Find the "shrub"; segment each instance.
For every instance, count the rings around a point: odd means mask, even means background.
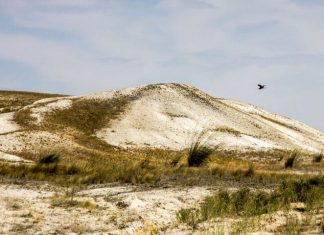
[[[188,166],[190,167],[195,166],[199,166],[212,154],[213,150],[205,144],[206,140],[208,140],[210,136],[207,136],[207,131],[201,131],[194,139],[191,143],[191,144],[188,151]]]
[[[193,166],[199,166],[211,155],[212,151],[210,148],[202,146],[200,146],[197,144],[198,145],[194,145],[189,151],[188,158],[188,166],[192,167]]]
[[[50,154],[46,154],[40,157],[38,161],[39,164],[47,164],[56,163],[56,165],[59,161],[59,156],[57,154],[51,153]]]
[[[291,168],[294,167],[298,154],[297,151],[293,151],[291,154],[285,161],[284,167],[287,169],[287,168]]]
[[[323,156],[324,155],[320,154],[313,157],[313,162],[316,163],[320,163],[322,161],[323,157]]]
[[[252,164],[250,164],[248,169],[246,171],[244,175],[244,176],[249,177],[251,177],[255,175],[255,173],[254,168]]]

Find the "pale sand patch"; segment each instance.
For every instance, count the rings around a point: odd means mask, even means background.
[[[4,113],[0,114],[0,134],[2,134],[12,132],[19,130],[19,125],[14,122],[13,122],[12,118],[13,119],[14,112],[10,112],[12,113]]]
[[[61,233],[67,234],[77,230],[83,230],[87,234],[133,234],[148,222],[153,224],[158,227],[163,226],[171,226],[175,221],[175,212],[184,207],[196,206],[205,196],[212,192],[204,187],[160,189],[147,189],[142,191],[140,187],[130,186],[124,186],[97,188],[78,192],[74,199],[81,201],[84,200],[90,201],[98,207],[90,212],[87,208],[73,207],[53,207],[51,204],[51,197],[56,192],[62,193],[66,190],[63,188],[45,187],[30,187],[27,190],[24,185],[12,185],[0,184],[0,228],[0,233],[5,234],[16,234],[14,230],[18,223],[28,227],[24,229],[25,234],[47,234],[56,230]],[[19,203],[16,210],[7,206],[8,201]],[[127,205],[123,208],[117,206],[117,203],[122,201]],[[28,219],[22,219],[24,213],[29,215]]]
[[[14,152],[31,151],[43,149],[59,149],[63,148],[72,147],[76,145],[73,141],[65,136],[63,136],[45,131],[25,131],[21,132],[17,132],[11,133],[4,135],[0,135],[0,151],[7,152]]]
[[[31,163],[33,161],[26,160],[22,158],[15,155],[5,153],[1,152],[0,153],[0,161],[15,162]]]
[[[57,192],[62,196],[67,189],[51,185],[43,184],[35,185],[29,181],[19,185],[0,183],[0,234],[19,234],[23,231],[26,234],[73,234],[77,233],[90,234],[142,234],[148,227],[159,232],[158,234],[215,234],[223,228],[225,233],[220,234],[227,234],[233,223],[237,222],[239,218],[218,218],[214,220],[200,223],[195,231],[189,227],[176,221],[176,212],[183,208],[199,207],[199,203],[207,196],[215,192],[217,188],[212,189],[203,187],[147,188],[125,185],[118,186],[92,185],[92,189],[78,191],[73,199],[80,201],[87,201],[96,206],[90,209],[85,207],[69,206],[61,207],[52,205],[52,198]],[[251,234],[278,234],[277,229],[285,224],[287,216],[297,217],[301,221],[307,221],[307,214],[296,211],[283,212],[279,211],[272,214],[264,215],[257,218],[256,225]],[[324,214],[323,209],[311,220],[320,220]],[[314,227],[301,234],[307,234],[311,230],[317,231],[318,235],[318,228]]]

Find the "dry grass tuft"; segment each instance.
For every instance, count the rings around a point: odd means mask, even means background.
[[[242,133],[232,128],[224,126],[225,127],[221,127],[214,129],[216,132],[222,132],[231,134],[235,136],[240,136],[241,134]]]

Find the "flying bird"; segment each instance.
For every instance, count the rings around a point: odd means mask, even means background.
[[[257,89],[261,90],[265,88],[267,86],[265,85],[258,84],[258,86],[259,88]]]

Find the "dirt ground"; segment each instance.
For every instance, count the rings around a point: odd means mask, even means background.
[[[200,224],[194,229],[177,221],[176,212],[183,208],[197,207],[204,197],[218,190],[217,185],[213,188],[201,187],[171,187],[155,188],[151,187],[113,184],[105,185],[94,185],[82,188],[54,186],[43,182],[9,181],[3,179],[0,183],[0,234],[123,234],[241,234],[240,231],[245,234],[278,234],[278,229],[287,222],[287,216],[296,218],[300,221],[305,221],[300,225],[305,227],[302,234],[322,234],[315,225],[311,228],[310,224],[319,224],[323,219],[324,211],[317,211],[311,216],[299,211],[284,212],[280,211],[270,215],[265,215],[253,220],[221,219],[211,222],[205,222]],[[249,226],[254,233],[244,229]],[[233,232],[233,225],[239,227]]]

